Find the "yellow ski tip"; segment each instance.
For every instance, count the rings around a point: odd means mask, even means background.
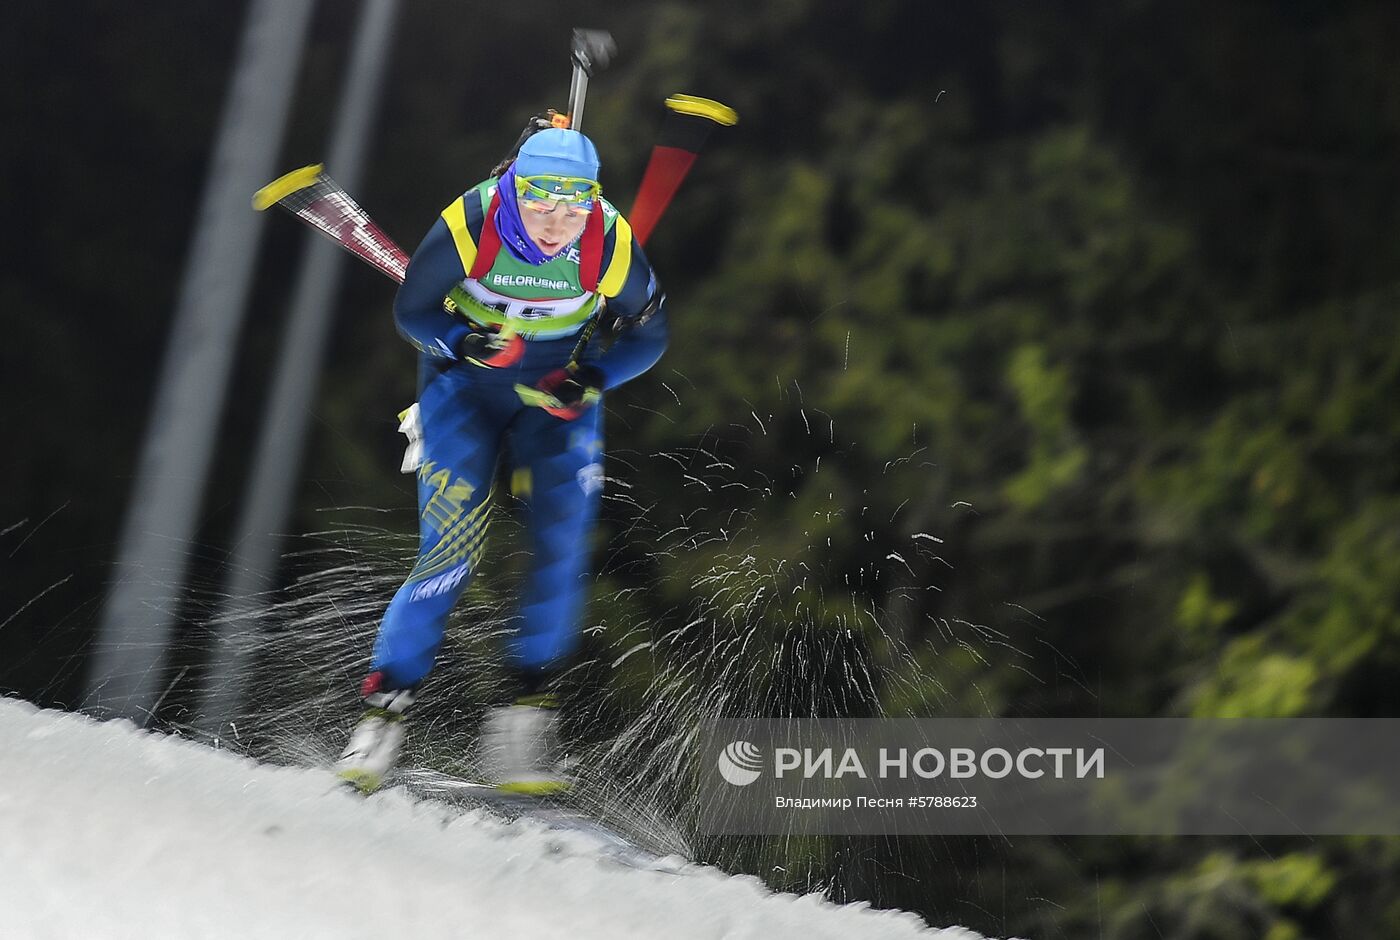
[[[263,211],[289,195],[313,184],[322,173],[324,168],[322,164],[314,164],[291,172],[264,186],[254,194],[252,203],[254,210]]]
[[[380,775],[362,769],[345,769],[337,773],[338,778],[363,794],[367,795],[377,790],[382,782]]]
[[[738,115],[732,108],[713,100],[690,95],[678,94],[667,98],[665,102],[666,107],[679,113],[700,116],[725,126],[731,126],[737,123]]]
[[[518,781],[502,783],[496,786],[497,791],[502,793],[537,797],[556,795],[569,791],[572,787],[570,783],[565,781]]]

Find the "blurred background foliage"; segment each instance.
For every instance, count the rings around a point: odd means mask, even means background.
[[[724,601],[716,570],[770,584],[770,601],[745,621],[774,709],[1013,715],[1393,716],[1400,701],[1400,262],[1394,170],[1400,163],[1400,10],[1388,2],[970,2],[576,3],[566,15],[542,0],[487,6],[419,0],[406,4],[362,204],[410,247],[451,198],[486,174],[533,111],[566,105],[568,28],[610,28],[622,54],[594,83],[587,116],[613,200],[628,206],[668,94],[688,91],[734,105],[743,122],[713,140],[649,247],[672,301],[673,343],[661,365],[609,400],[610,477],[625,500],[607,509],[596,643],[616,656],[631,648],[637,624],[665,625]],[[52,706],[76,704],[243,13],[243,4],[85,2],[66,10],[30,3],[10,9],[0,49],[6,251],[0,298],[9,338],[0,348],[6,439],[0,502],[0,688]],[[891,904],[998,935],[1239,938],[1400,937],[1400,841],[1378,838],[908,840],[790,842],[748,858],[774,884]],[[397,471],[396,411],[413,396],[413,359],[392,331],[390,286],[357,266],[329,302],[339,310],[293,533],[322,530],[333,507],[390,507],[389,524],[412,532],[411,488]],[[283,218],[270,225],[195,554],[195,584],[216,591],[303,233]],[[292,168],[322,157],[355,5],[321,3],[282,165]],[[792,672],[805,642],[843,634],[836,660],[896,664],[857,693],[838,675]],[[647,689],[655,655],[619,664],[610,691],[621,714]],[[705,644],[676,643],[668,654],[702,678]],[[657,539],[685,524],[720,538]]]

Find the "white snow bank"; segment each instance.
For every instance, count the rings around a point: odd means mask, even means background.
[[[126,721],[100,722],[0,699],[0,936],[22,940],[46,938],[336,938],[652,938],[925,938],[981,940],[962,928],[930,930],[914,915],[833,905],[815,896],[774,895],[757,880],[692,866],[684,875],[631,870],[559,847],[561,836],[528,824],[506,826],[479,812],[464,813],[390,791],[365,800],[339,790],[327,771],[266,766],[184,740],[140,732]]]

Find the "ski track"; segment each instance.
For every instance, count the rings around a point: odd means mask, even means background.
[[[983,940],[965,928],[929,929],[913,914],[834,905],[818,896],[773,895],[758,879],[691,865],[683,874],[630,870],[597,858],[587,841],[527,823],[505,825],[481,811],[461,812],[391,790],[365,800],[341,790],[327,770],[269,766],[183,739],[139,731],[127,721],[98,722],[78,714],[41,710],[16,699],[0,699],[0,938],[11,940],[250,938],[603,938],[921,938]]]

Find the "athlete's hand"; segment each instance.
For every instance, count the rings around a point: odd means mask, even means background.
[[[479,367],[488,368],[497,368],[514,364],[520,359],[524,352],[524,341],[512,330],[499,333],[472,332],[463,337],[458,346],[458,354],[461,359]]]
[[[563,368],[552,371],[539,380],[534,387],[517,385],[515,389],[525,403],[542,408],[549,413],[564,420],[574,420],[600,400],[605,379],[600,370],[590,365],[579,365],[572,368]]]

